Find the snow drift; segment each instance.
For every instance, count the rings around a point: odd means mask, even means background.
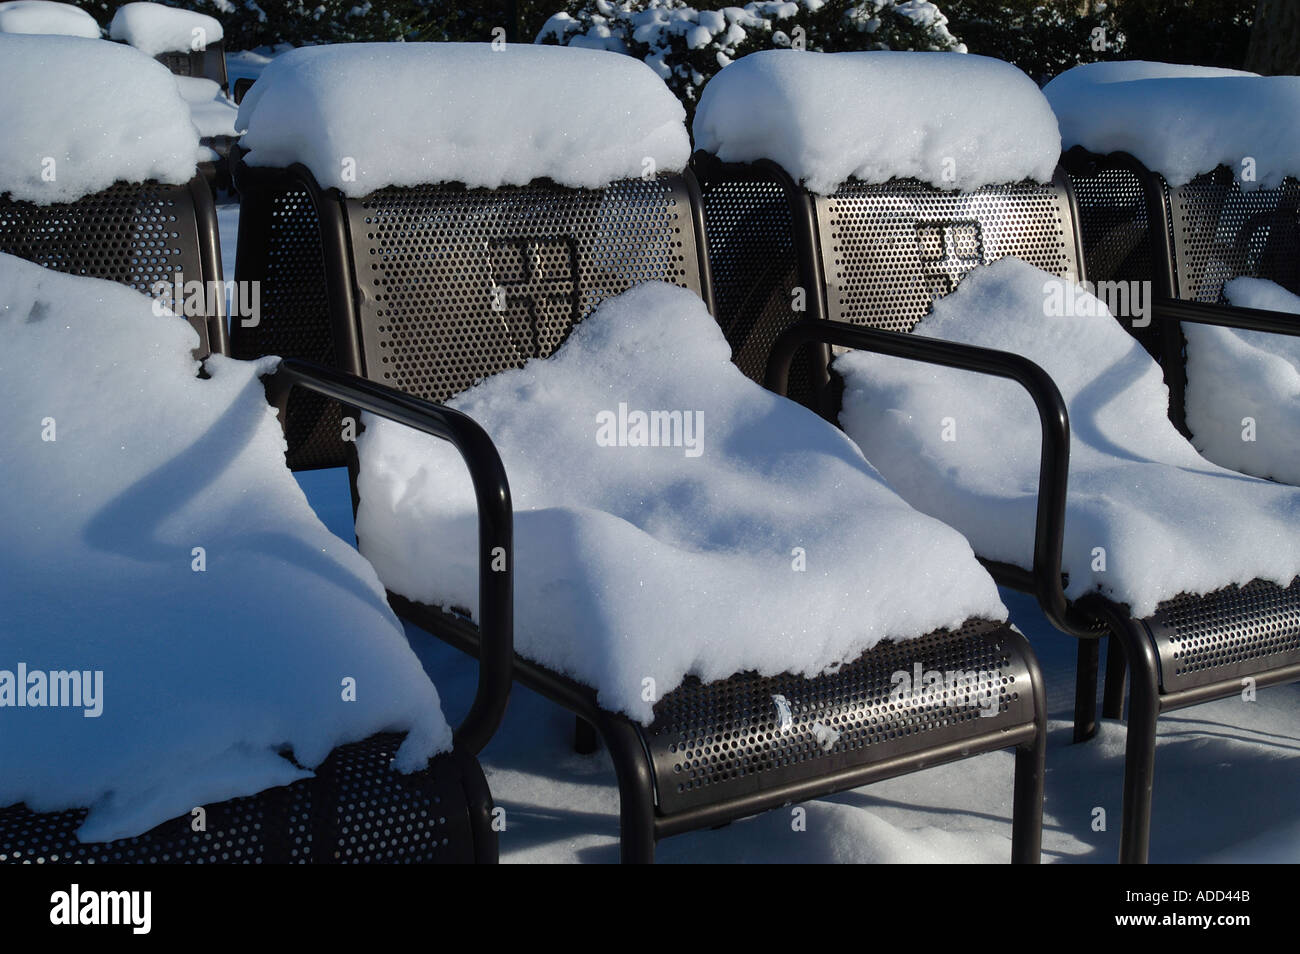
[[[1223,164],[1232,169],[1244,188],[1276,188],[1284,177],[1300,174],[1300,128],[1283,118],[1300,113],[1300,76],[1260,76],[1240,71],[1136,61],[1079,65],[1054,78],[1043,90],[1059,120],[1064,147],[1082,146],[1095,153],[1128,152],[1150,169],[1161,173],[1174,188]]]
[[[24,801],[35,812],[90,807],[80,838],[91,842],[132,836],[202,804],[250,794],[304,777],[337,746],[385,730],[407,731],[396,765],[408,772],[451,744],[436,692],[413,654],[370,566],[317,520],[283,460],[284,442],[259,378],[276,360],[245,363],[214,356],[206,364],[211,379],[198,378],[193,328],[134,291],[112,283],[61,274],[0,254],[0,441],[7,450],[0,460],[0,671],[99,673],[98,716],[85,707],[33,705],[33,685],[17,686],[0,672],[0,806]],[[346,699],[344,680],[355,680],[355,702]]]
[[[1025,180],[1050,181],[1061,152],[1056,119],[1036,85],[1020,70],[996,59],[957,53],[881,51],[827,54],[773,49],[748,55],[723,69],[706,86],[693,122],[696,147],[729,162],[775,161],[813,192],[829,195],[850,178],[880,184],[892,178],[914,178],[943,189],[973,190],[985,185]]]
[[[1074,315],[1047,317],[1046,298],[1061,291],[1062,280],[1016,259],[1008,258],[977,268],[916,327],[916,333],[1021,354],[1037,363],[1053,377],[1068,405],[1072,430],[1069,484],[1063,564],[1071,599],[1097,589],[1144,618],[1162,601],[1182,593],[1201,594],[1260,578],[1286,586],[1300,571],[1300,490],[1251,478],[1208,463],[1168,420],[1168,394],[1160,368],[1098,301],[1080,288]],[[834,362],[846,385],[841,422],[874,466],[911,504],[965,533],[981,557],[1031,567],[1040,446],[1038,417],[1027,394],[1013,382],[853,351]]]
[[[814,676],[854,658],[881,640],[914,637],[976,617],[1005,619],[995,587],[959,534],[912,509],[888,488],[841,432],[809,411],[750,382],[730,361],[730,348],[699,297],[683,289],[650,282],[602,304],[552,357],[493,376],[448,403],[483,425],[503,456],[515,506],[516,647],[521,654],[597,688],[601,705],[649,723],[654,702],[692,673],[709,682],[746,670]],[[372,420],[360,440],[358,542],[388,588],[420,602],[477,611],[477,556],[474,496],[464,465],[448,444]]]
[[[360,43],[296,49],[274,59],[242,102],[239,119],[249,164],[271,166],[305,163],[320,184],[357,197],[384,187],[449,182],[492,188],[546,178],[570,187],[601,187],[613,181],[660,171],[681,171],[691,153],[681,105],[649,67],[629,57],[598,51],[512,44],[495,51],[490,44],[438,43]]]
[[[165,67],[131,47],[103,41],[68,37],[0,35],[0,58],[5,72],[0,94],[0,194],[41,204],[74,201],[121,181],[157,180],[173,184],[185,183],[195,175],[199,136],[173,76]]]

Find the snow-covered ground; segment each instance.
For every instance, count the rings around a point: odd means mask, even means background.
[[[1255,702],[1226,699],[1170,713],[1160,720],[1150,859],[1157,862],[1300,861],[1300,684],[1260,690]],[[805,830],[795,831],[789,811],[777,810],[715,830],[690,833],[661,842],[657,858],[664,862],[999,862],[1009,859],[1012,754],[1000,751],[807,803]],[[500,838],[503,862],[616,862],[618,800],[612,767],[604,750],[586,756],[573,753],[571,714],[526,689],[515,687],[504,725],[481,756],[496,803],[505,808],[507,828]],[[1050,862],[1111,862],[1117,857],[1124,737],[1123,725],[1104,722],[1097,737],[1083,745],[1071,745],[1075,641],[1052,630],[1029,597],[1003,590],[1014,623],[1030,636],[1045,671],[1052,723],[1047,764],[1043,859]],[[477,672],[475,661],[409,625],[410,642],[437,686],[448,719],[454,724],[468,708]],[[345,471],[306,472],[297,476],[319,517],[338,535],[354,543],[351,507]],[[238,207],[226,205],[219,212],[225,271],[233,276]],[[1094,831],[1097,807],[1105,810],[1106,831]]]

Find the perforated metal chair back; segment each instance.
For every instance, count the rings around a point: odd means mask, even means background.
[[[1070,181],[1076,198],[1079,227],[1088,277],[1092,281],[1153,281],[1157,269],[1158,251],[1149,230],[1151,221],[1141,172],[1129,166],[1116,164],[1096,167],[1088,172],[1072,173]]]
[[[201,338],[195,357],[229,351],[216,217],[208,187],[198,178],[183,186],[156,183],[119,183],[75,202],[40,205],[0,196],[0,251],[62,272],[118,282],[179,306],[187,300],[192,306],[186,316]],[[177,279],[184,282],[199,281],[204,295],[176,295]]]
[[[1225,282],[1240,276],[1266,278],[1300,294],[1300,182],[1287,178],[1279,188],[1244,190],[1226,166],[1175,189],[1128,154],[1096,155],[1076,147],[1062,157],[1074,191],[1088,277],[1093,282],[1146,283],[1155,296],[1215,304],[1224,302]],[[1145,327],[1125,325],[1161,363],[1171,390],[1170,418],[1186,434],[1184,344],[1181,333],[1162,322],[1149,322]]]
[[[970,193],[945,192],[909,179],[874,185],[852,181],[827,197],[806,192],[774,163],[725,164],[703,154],[695,157],[702,184],[719,319],[733,347],[733,358],[746,374],[761,382],[772,343],[783,330],[807,316],[895,331],[908,331],[973,268],[1012,254],[1057,275],[1081,278],[1082,270],[1067,181],[1061,175],[1050,185],[1027,183],[986,187]],[[795,360],[790,379],[791,396],[805,397],[819,362]]]
[[[155,58],[176,75],[210,79],[218,83],[224,92],[228,87],[228,77],[224,53],[224,40],[208,44],[204,50],[175,51],[162,53]]]
[[[1243,276],[1268,278],[1295,292],[1300,291],[1300,182],[1290,177],[1274,189],[1244,189],[1226,166],[1173,189],[1164,179],[1125,155],[1097,156],[1077,150],[1067,155],[1090,279],[1096,280],[1153,281],[1159,295],[1216,304],[1223,301],[1223,285],[1232,278]]]
[[[914,181],[875,185],[849,183],[833,195],[815,198],[819,243],[824,272],[828,319],[906,332],[928,313],[934,301],[948,294],[971,269],[1012,255],[1053,274],[1078,278],[1080,270],[1068,194],[1063,181],[1047,186],[1031,183],[991,186],[969,193],[943,192]]]
[[[543,183],[490,190],[438,185],[383,189],[358,200],[319,190],[307,170],[265,170],[242,167],[238,174],[243,201],[238,276],[262,279],[262,320],[256,328],[234,327],[234,352],[238,357],[270,353],[304,357],[338,366],[423,398],[442,402],[487,376],[555,352],[576,324],[602,301],[644,281],[661,280],[694,290],[708,300],[707,268],[696,240],[692,177],[675,175],[618,182],[602,190],[570,189]],[[336,466],[347,461],[338,408],[307,400],[289,410],[290,463],[296,467]]]
[[[1288,177],[1279,188],[1244,190],[1228,168],[1222,167],[1167,192],[1172,232],[1177,298],[1213,303],[1223,301],[1223,284],[1235,277],[1246,276],[1270,279],[1296,293],[1300,293],[1300,181]]]

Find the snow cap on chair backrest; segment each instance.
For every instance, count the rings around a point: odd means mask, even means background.
[[[896,178],[914,178],[943,189],[972,190],[988,184],[1051,179],[1061,151],[1055,116],[1034,83],[1019,69],[995,59],[958,53],[880,52],[821,53],[775,50],[751,54],[722,69],[707,85],[693,122],[696,147],[729,162],[774,161],[813,192],[829,194],[850,178],[877,184]]]
[[[239,117],[250,166],[284,166],[303,162],[323,187],[335,187],[354,198],[384,187],[453,182],[492,188],[548,178],[564,186],[593,188],[652,172],[681,171],[691,152],[681,104],[649,67],[634,58],[602,51],[511,44],[498,50],[487,44],[435,43],[360,43],[297,49],[276,58],[245,97]]]
[[[97,39],[101,36],[99,25],[89,13],[71,4],[56,2],[52,0],[9,0],[0,4],[0,33],[21,34],[63,35]]]
[[[1127,152],[1177,187],[1223,164],[1232,168],[1244,187],[1275,187],[1287,176],[1300,175],[1300,127],[1291,119],[1300,113],[1300,76],[1264,76],[1235,70],[1144,62],[1082,64],[1053,79],[1043,90],[1059,119],[1064,147],[1081,146],[1095,153]]]
[[[0,36],[0,62],[4,62],[5,78],[0,88],[0,194],[40,204],[74,201],[121,181],[155,180],[182,185],[195,175],[199,136],[172,74],[159,63],[130,47],[98,40],[56,36]]]
[[[113,17],[109,29],[111,39],[126,43],[151,56],[172,52],[186,52],[205,49],[207,45],[222,41],[224,34],[221,22],[204,14],[150,2],[132,2],[119,7]]]

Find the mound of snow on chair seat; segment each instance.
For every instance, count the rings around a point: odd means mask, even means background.
[[[98,24],[89,13],[71,4],[55,2],[51,0],[9,0],[0,4],[0,33],[62,35],[93,39],[99,39],[101,32]]]
[[[220,42],[224,37],[222,23],[208,15],[151,2],[131,2],[118,7],[110,23],[109,32],[111,39],[127,43],[152,57],[169,52],[187,52]]]
[[[70,37],[0,35],[0,62],[5,66],[0,92],[0,194],[41,204],[71,202],[121,181],[139,182],[152,179],[171,184],[185,183],[195,175],[199,137],[173,76],[163,65],[127,45]]]
[[[973,271],[916,326],[915,333],[1021,354],[1040,365],[1055,381],[1068,405],[1072,434],[1063,568],[1070,578],[1066,594],[1075,599],[1096,589],[1145,618],[1160,602],[1181,593],[1202,594],[1260,578],[1286,586],[1300,571],[1300,491],[1231,472],[1207,462],[1167,419],[1168,393],[1159,367],[1099,302],[1080,288],[1071,300],[1061,279],[1009,257]],[[835,368],[846,380],[841,422],[872,463],[913,505],[964,532],[980,556],[1029,568],[1032,557],[1040,446],[1038,417],[1027,394],[1014,382],[855,352],[837,358]],[[1048,316],[1056,301],[1075,301],[1074,315]]]
[[[729,162],[774,161],[813,192],[829,195],[850,178],[878,184],[894,178],[914,178],[943,189],[973,190],[985,185],[1026,180],[1050,181],[1061,151],[1056,119],[1036,85],[1021,70],[999,60],[960,53],[878,51],[827,54],[774,49],[745,56],[718,73],[704,89],[693,123],[696,147]]]
[[[512,44],[497,52],[487,43],[362,43],[295,49],[274,59],[242,101],[239,120],[248,164],[263,166],[307,165],[321,186],[334,187],[355,198],[385,187],[450,182],[492,188],[548,178],[564,186],[594,188],[650,172],[681,171],[691,154],[682,105],[650,68],[635,59],[610,52]]]
[[[1300,338],[1190,323],[1182,325],[1187,342],[1187,420],[1194,442],[1206,457],[1228,468],[1292,484],[1300,484]],[[1273,282],[1241,276],[1224,285],[1224,294],[1231,305],[1295,314],[1300,327],[1300,298]]]
[[[1055,78],[1043,90],[1059,120],[1063,147],[1081,146],[1095,153],[1127,152],[1177,187],[1223,164],[1232,169],[1245,189],[1277,187],[1284,177],[1300,175],[1300,127],[1284,118],[1300,113],[1300,76],[1262,76],[1235,70],[1136,61],[1078,65]],[[1247,156],[1252,160],[1253,178],[1242,179]]]
[[[843,434],[807,410],[759,387],[729,362],[730,348],[700,299],[684,289],[647,283],[601,305],[551,358],[493,376],[450,402],[485,427],[502,455],[515,504],[516,644],[521,654],[598,689],[600,705],[649,723],[654,702],[692,673],[709,682],[746,670],[814,676],[860,655],[881,640],[915,637],[977,617],[1006,619],[994,586],[958,533],[910,509],[877,475]],[[371,421],[360,441],[358,540],[388,588],[424,603],[476,610],[476,507],[460,457],[443,443]],[[680,446],[645,446],[634,412],[681,412]]]
[[[219,85],[216,81],[199,77],[176,76],[176,81],[182,96],[189,106],[192,120],[201,137],[237,136],[238,107],[222,93]]]
[[[0,438],[6,450],[0,461],[0,526],[0,671],[102,671],[101,714],[88,719],[81,708],[15,707],[17,686],[0,674],[0,806],[23,802],[35,812],[90,807],[80,838],[95,842],[134,835],[198,806],[302,779],[337,746],[389,729],[409,732],[396,760],[402,771],[416,770],[451,741],[435,694],[368,564],[317,520],[283,461],[284,442],[259,377],[275,365],[210,358],[211,379],[198,378],[193,328],[122,285],[59,274],[8,256],[0,258]],[[355,679],[357,701],[344,701],[342,680]],[[200,546],[206,569],[193,569]]]

